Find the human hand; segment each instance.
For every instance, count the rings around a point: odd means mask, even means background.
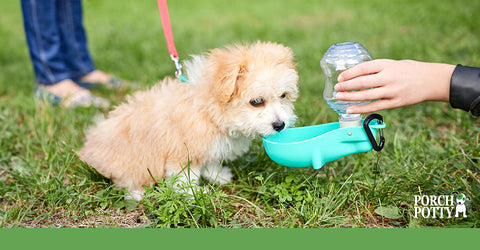
[[[351,107],[347,109],[347,113],[353,114],[358,113],[366,113],[416,104],[427,100],[442,101],[449,102],[450,80],[455,67],[454,65],[435,63],[430,63],[408,60],[403,60],[399,61],[386,59],[378,59],[359,64],[341,73],[338,78],[338,84],[334,87],[337,92],[337,99],[344,101],[365,101],[376,100],[370,103]],[[347,91],[357,90],[353,92],[347,92]]]

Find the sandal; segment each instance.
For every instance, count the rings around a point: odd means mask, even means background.
[[[64,98],[58,96],[47,90],[43,87],[36,87],[34,91],[34,95],[37,100],[44,100],[56,106],[61,106],[66,108],[85,107],[93,106],[94,107],[101,107],[105,108],[109,106],[109,101],[103,98],[98,97],[93,95],[87,90],[82,90],[72,94]]]
[[[76,84],[86,89],[92,89],[98,87],[104,86],[110,89],[117,90],[127,85],[133,85],[131,84],[127,84],[127,82],[126,81],[119,78],[113,77],[106,83],[88,82],[75,81]]]

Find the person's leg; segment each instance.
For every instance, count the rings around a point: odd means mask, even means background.
[[[21,4],[26,38],[35,75],[35,81],[39,86],[35,90],[35,96],[40,99],[46,98],[53,103],[62,102],[62,104],[68,107],[81,106],[104,106],[108,105],[108,101],[91,95],[90,92],[79,86],[70,79],[70,68],[66,63],[66,59],[64,53],[65,48],[62,44],[62,38],[59,29],[58,9],[58,3],[64,0],[21,0]]]
[[[66,60],[68,66],[70,70],[70,77],[77,82],[102,83],[107,84],[112,80],[112,76],[100,70],[96,69],[88,48],[87,38],[83,22],[83,9],[81,0],[71,0],[69,1],[59,1],[58,6],[58,18],[60,21],[60,34],[62,38],[62,46],[65,47],[64,51],[66,52],[64,56],[70,60]]]
[[[35,80],[38,84],[45,85],[53,85],[69,78],[68,70],[61,52],[60,37],[59,31],[57,25],[58,20],[55,13],[56,7],[56,0],[22,0],[21,4],[26,38],[35,75]]]
[[[74,80],[77,80],[86,75],[95,71],[95,67],[93,61],[89,52],[86,34],[83,24],[83,12],[81,0],[69,0],[67,1],[63,0],[57,2],[57,16],[59,23],[59,32],[61,40],[61,50],[65,59],[69,72],[69,77]]]

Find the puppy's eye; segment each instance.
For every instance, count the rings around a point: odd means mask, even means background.
[[[286,98],[286,95],[288,94],[284,93],[279,97],[282,99]]]
[[[260,107],[264,105],[264,99],[262,98],[255,98],[257,99],[252,99],[250,102],[251,105],[255,107]]]

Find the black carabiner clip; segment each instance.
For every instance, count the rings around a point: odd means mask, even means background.
[[[383,117],[379,114],[374,113],[370,115],[366,118],[365,119],[363,123],[363,127],[374,150],[377,151],[381,151],[383,148],[385,143],[385,139],[383,135],[383,129],[380,130],[380,142],[377,144],[375,136],[372,133],[369,127],[369,123],[373,120],[379,120],[379,124],[383,124]]]

